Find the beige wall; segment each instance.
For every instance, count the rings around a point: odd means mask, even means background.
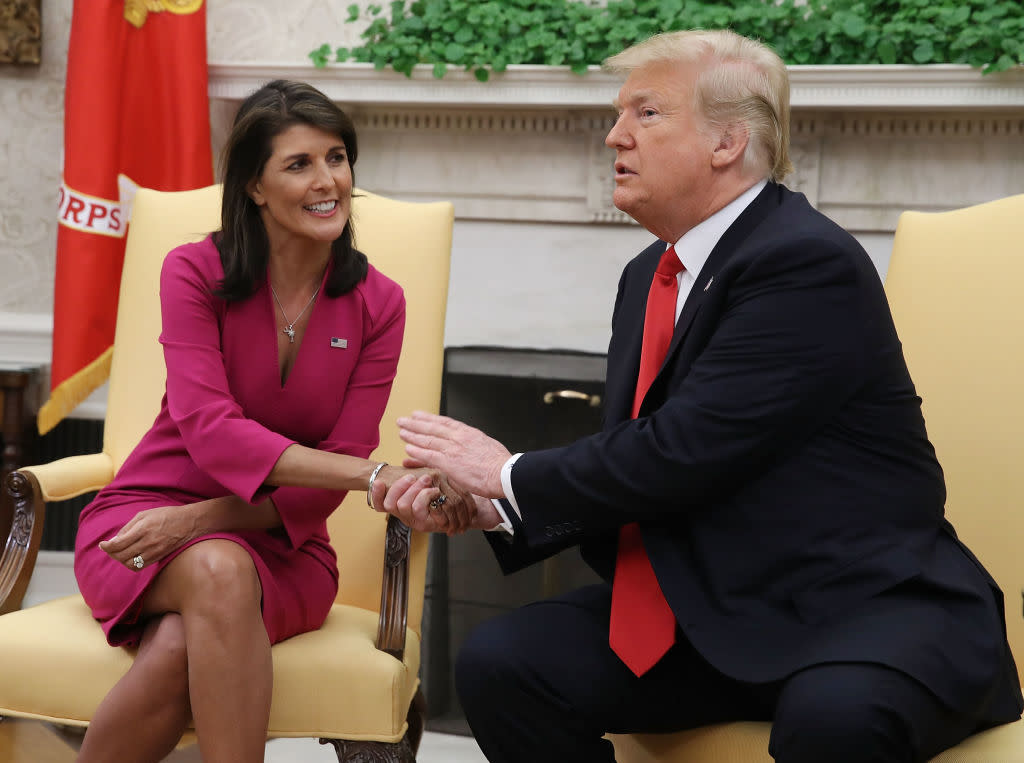
[[[59,184],[62,148],[64,74],[71,12],[69,0],[43,0],[43,26],[42,63],[38,66],[0,65],[0,312],[52,312],[54,250],[56,237],[56,201]]]
[[[71,0],[43,0],[43,60],[40,66],[0,65],[0,314],[51,314],[53,305],[53,275],[56,235],[56,194],[60,183],[63,136],[63,104],[65,67],[71,15]],[[307,52],[322,43],[357,45],[359,27],[344,23],[350,2],[324,2],[320,0],[208,0],[208,39],[210,60],[222,62],[262,61],[308,63]]]

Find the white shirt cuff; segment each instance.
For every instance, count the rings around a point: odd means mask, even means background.
[[[518,453],[511,456],[502,467],[500,475],[503,492],[519,518],[522,517],[511,486],[511,471],[514,464],[523,453]],[[510,535],[514,535],[514,529],[499,499],[491,499],[493,504],[503,521],[487,531],[503,531]]]
[[[487,528],[487,532],[502,531],[510,535],[514,535],[514,529],[503,508],[499,499],[491,499],[492,502],[503,521],[491,528]]]
[[[515,511],[518,518],[522,520],[522,515],[517,502],[512,488],[511,479],[512,468],[516,462],[523,454],[521,453],[515,453],[505,463],[502,468],[500,474],[502,489],[507,499]]]

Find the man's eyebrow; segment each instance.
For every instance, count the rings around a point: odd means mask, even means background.
[[[629,100],[633,103],[651,100],[656,97],[655,91],[648,89],[635,91],[633,92]]]
[[[648,89],[632,91],[625,100],[629,104],[635,104],[656,99],[656,94],[654,90]],[[623,108],[623,103],[621,99],[617,97],[612,100],[612,106],[617,110],[621,111]]]

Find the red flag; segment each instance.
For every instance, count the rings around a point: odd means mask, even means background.
[[[206,21],[203,0],[76,0],[73,11],[66,79],[63,180],[59,195],[51,396],[39,413],[38,423],[41,434],[52,428],[108,377],[126,232],[134,189],[139,186],[168,191],[193,189],[213,183],[207,86]]]

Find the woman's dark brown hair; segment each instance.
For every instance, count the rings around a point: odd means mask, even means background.
[[[341,138],[353,176],[357,153],[356,133],[351,119],[323,93],[307,84],[293,81],[275,80],[265,85],[246,98],[239,109],[222,155],[223,193],[220,230],[214,236],[224,270],[224,279],[218,284],[217,295],[229,301],[244,299],[252,294],[266,277],[269,255],[269,241],[257,206],[247,192],[250,182],[259,177],[272,153],[273,139],[293,125],[300,124],[309,125]],[[332,243],[332,268],[324,289],[328,296],[335,297],[348,292],[365,278],[368,266],[366,256],[355,249],[351,218],[346,224],[340,237]]]

